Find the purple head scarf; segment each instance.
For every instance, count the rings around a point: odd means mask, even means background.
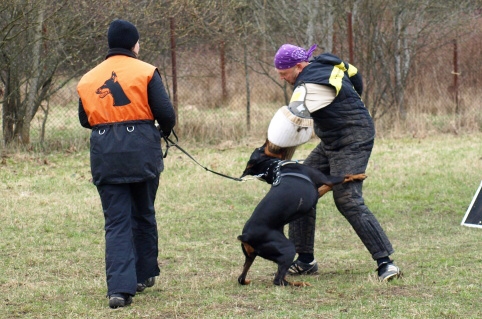
[[[317,46],[316,44],[312,45],[308,51],[300,47],[289,44],[283,44],[278,50],[274,58],[274,64],[277,69],[286,69],[290,68],[294,66],[298,63],[306,61],[310,58]]]

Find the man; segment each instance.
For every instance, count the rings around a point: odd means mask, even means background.
[[[105,221],[105,262],[109,304],[111,308],[123,307],[130,304],[134,295],[153,285],[159,273],[157,258],[158,254],[158,236],[154,205],[160,177],[164,167],[160,140],[162,134],[168,137],[175,124],[175,113],[156,67],[136,59],[139,52],[139,33],[134,25],[124,20],[114,20],[110,25],[107,33],[109,49],[105,60],[83,76],[78,85],[79,103],[79,118],[81,125],[92,130],[90,141],[90,155],[92,176],[101,200]],[[155,127],[155,120],[159,125],[161,132]]]
[[[322,54],[309,61],[316,45],[307,50],[290,44],[283,44],[274,56],[274,63],[280,78],[295,87],[289,107],[301,114],[308,113],[313,118],[315,134],[322,140],[305,160],[304,164],[314,167],[326,175],[341,176],[352,174],[364,173],[374,144],[375,130],[373,121],[361,98],[363,87],[361,76],[355,67],[328,53]],[[376,218],[365,204],[362,195],[363,180],[333,186],[333,196],[336,206],[340,212],[349,222],[376,262],[379,280],[386,281],[400,277],[401,271],[389,257],[394,251],[390,242]],[[290,274],[311,274],[319,270],[314,255],[314,242],[316,211],[313,209],[313,213],[290,223],[289,236],[295,244],[298,256],[290,268]]]

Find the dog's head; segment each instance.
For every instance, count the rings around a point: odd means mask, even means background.
[[[281,161],[276,155],[271,153],[267,151],[266,143],[260,147],[255,149],[251,155],[248,161],[245,169],[241,177],[241,178],[249,175],[253,176],[260,177],[264,174],[266,174],[270,166],[275,162]]]

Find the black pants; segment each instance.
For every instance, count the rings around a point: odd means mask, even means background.
[[[159,183],[159,177],[144,182],[124,184],[112,184],[98,185],[97,188],[101,199],[105,220],[105,260],[108,295],[115,293],[125,293],[135,296],[137,284],[143,282],[150,277],[158,276],[160,272],[157,261],[158,253],[158,236],[154,205],[155,198]]]
[[[341,214],[346,218],[374,259],[390,256],[394,251],[390,242],[376,218],[364,203],[362,192],[363,181],[357,181],[338,185],[333,188],[333,196],[336,206]],[[321,142],[309,155],[304,163],[318,169],[325,174],[343,176],[347,174],[356,174],[365,172],[374,143],[373,138],[363,142],[354,143],[335,149],[328,148]],[[289,232],[289,237],[295,244],[297,253],[314,253],[314,245],[316,214],[316,209],[310,214],[290,223]]]

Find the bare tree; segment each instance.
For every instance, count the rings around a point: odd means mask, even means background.
[[[3,140],[6,145],[14,141],[25,145],[30,143],[30,123],[44,101],[87,68],[92,59],[88,53],[98,52],[96,40],[98,33],[97,28],[102,28],[105,33],[105,28],[98,16],[89,15],[89,8],[81,3],[58,2],[10,0],[1,4],[0,9],[0,39],[2,39],[0,47],[0,80],[5,88],[2,111],[2,124]]]
[[[413,65],[416,58],[439,48],[452,40],[455,31],[470,26],[471,22],[464,13],[477,8],[477,1],[446,1],[442,2],[435,0],[411,1],[393,0],[389,1],[373,0],[357,1],[355,37],[355,44],[358,61],[364,62],[359,65],[365,78],[366,88],[365,101],[369,106],[374,117],[380,117],[386,114],[394,115],[404,119],[407,112],[405,97],[406,88],[413,75]],[[464,32],[458,32],[461,37]]]
[[[169,17],[176,17],[176,41],[186,49],[203,49],[216,54],[220,43],[225,43],[227,59],[244,67],[249,92],[249,73],[261,74],[274,83],[284,92],[284,103],[288,101],[289,89],[277,76],[273,69],[273,56],[282,43],[292,43],[306,48],[316,43],[320,49],[315,54],[321,51],[334,52],[347,61],[347,12],[352,13],[354,34],[355,62],[365,80],[364,100],[375,118],[388,114],[404,117],[407,111],[405,98],[408,85],[413,82],[415,62],[429,58],[429,53],[452,41],[455,34],[462,39],[467,32],[473,32],[470,26],[473,13],[481,7],[480,0],[439,1],[435,0],[344,0],[188,0],[138,1],[134,7],[129,0],[80,2],[71,0],[61,1],[46,1],[6,0],[0,2],[0,102],[2,106],[2,130],[4,143],[18,142],[24,144],[29,144],[30,123],[40,109],[47,115],[50,96],[103,59],[107,50],[106,33],[109,23],[116,18],[127,19],[137,25],[141,35],[142,59],[156,65],[170,67],[169,28]],[[206,76],[219,76],[218,70],[211,69],[206,72],[217,72]],[[190,63],[183,63],[188,69]]]
[[[250,15],[249,13],[249,20],[251,29],[248,33],[250,38],[249,44],[246,48],[250,56],[249,69],[253,72],[264,75],[278,85],[284,91],[284,104],[288,103],[289,95],[288,86],[273,73],[273,58],[276,51],[283,43],[290,43],[307,48],[316,42],[321,47],[331,46],[331,41],[327,41],[326,32],[323,32],[322,25],[332,20],[322,18],[328,11],[323,10],[325,3],[331,0],[306,0],[291,1],[281,0],[268,1],[264,0],[253,0],[249,2]],[[331,25],[328,29],[333,30]]]

